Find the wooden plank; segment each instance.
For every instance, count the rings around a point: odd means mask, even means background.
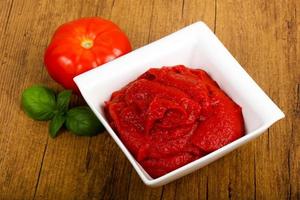
[[[139,0],[137,1],[126,1],[117,1],[112,13],[112,20],[119,24],[128,24],[127,29],[131,29],[126,31],[128,35],[131,40],[133,47],[139,47],[144,45],[149,42],[149,31],[151,28],[153,14],[154,4],[154,0],[148,1]],[[126,172],[131,176],[127,177],[130,183],[126,187],[127,191],[122,196],[121,194],[119,199],[126,199],[124,198],[133,199],[138,199],[142,197],[145,199],[157,199],[161,193],[161,189],[151,189],[146,187],[142,182],[132,167],[126,159],[126,162],[129,166],[129,170]],[[123,15],[130,16],[132,20],[128,20],[119,14],[121,10],[125,10]],[[120,165],[117,165],[115,167],[119,169]],[[130,4],[130,8],[125,8]],[[120,150],[117,151],[120,152]]]
[[[151,24],[149,32],[146,36],[148,36],[148,42],[154,41],[187,25],[200,20],[204,20],[210,27],[214,27],[214,1],[184,1],[180,0],[174,1],[160,1],[154,0],[153,3]],[[149,188],[144,185],[143,184],[135,172],[131,177],[131,182],[130,186],[129,199],[140,199],[141,195],[145,199],[174,199],[176,196],[176,199],[198,199],[198,194],[205,198],[206,197],[202,190],[206,191],[206,173],[196,173],[176,182],[170,184],[164,187],[154,188]],[[188,190],[193,192],[185,192]]]
[[[70,134],[70,133],[65,132],[55,139],[56,140],[49,139],[43,161],[43,165],[40,172],[40,177],[37,184],[36,190],[34,195],[34,199],[84,199],[88,198],[88,195],[94,195],[87,192],[90,174],[88,168],[91,161],[89,149],[90,144],[92,146],[92,139],[87,137],[77,137]],[[80,17],[97,15],[97,11],[102,17],[109,18],[113,1],[93,1],[88,0],[79,2],[63,1],[41,1],[40,13],[43,13],[41,17],[42,19],[49,18],[52,22],[48,32],[49,40],[56,27],[63,23]],[[72,104],[82,104],[84,100],[75,98]],[[106,136],[96,138],[100,141],[105,142],[107,135]],[[97,148],[96,151],[101,150]]]
[[[255,181],[254,183],[255,171],[254,169],[255,163],[253,154],[254,150],[254,142],[242,147],[214,163],[208,166],[207,191],[207,199],[251,199],[255,198]],[[240,60],[236,53],[236,49],[242,40],[243,33],[235,24],[240,22],[234,15],[241,12],[237,12],[242,4],[242,2],[224,1],[217,1],[215,7],[216,12],[215,23],[215,33],[225,45],[236,57],[243,66],[243,60]],[[232,32],[236,32],[234,36]],[[242,51],[238,48],[238,52]],[[234,4],[237,7],[233,7]],[[240,23],[244,23],[241,20]]]
[[[285,72],[286,76],[280,80],[284,82],[284,78],[289,79],[291,75],[293,77],[289,81],[289,85],[290,89],[282,94],[278,94],[278,98],[279,100],[283,95],[286,99],[285,103],[289,108],[287,115],[292,125],[288,124],[288,128],[284,127],[291,134],[290,139],[288,142],[289,147],[288,152],[288,167],[289,171],[288,175],[289,179],[289,197],[292,199],[300,199],[300,139],[299,135],[300,131],[300,66],[300,33],[299,29],[300,21],[299,15],[300,5],[300,1],[296,0],[289,4],[289,8],[288,21],[286,21],[287,32],[286,36],[287,42],[285,46],[286,49],[285,54],[287,58],[288,65],[287,70],[281,69],[280,74]],[[285,91],[286,87],[282,86],[281,90]]]
[[[169,4],[160,2],[158,4],[157,19],[152,28],[151,37],[156,39],[159,37],[158,34],[163,35],[172,32],[197,21],[203,21],[214,31],[215,1],[184,1],[184,0],[175,5],[174,2],[169,2]],[[207,199],[207,184],[208,168],[204,168],[185,177],[167,185],[163,188],[163,192],[162,199]],[[162,33],[157,32],[161,23],[167,23],[161,28]],[[177,8],[181,6],[181,11]],[[172,10],[168,12],[165,10]],[[166,4],[164,6],[161,4]],[[163,13],[165,14],[158,14]]]
[[[293,173],[288,163],[300,162],[293,152],[297,150],[291,147],[291,143],[296,140],[296,136],[292,134],[292,125],[295,120],[292,115],[295,103],[295,83],[299,78],[299,68],[295,69],[296,53],[295,51],[296,25],[295,1],[273,1],[271,4],[266,1],[231,1],[218,1],[217,8],[216,33],[249,73],[274,101],[277,102],[287,115],[286,119],[281,121],[271,128],[263,136],[246,146],[242,156],[241,154],[238,162],[243,166],[237,170],[248,170],[251,174],[245,174],[247,180],[234,171],[230,171],[230,181],[236,180],[235,184],[231,184],[231,197],[238,199],[247,199],[251,198],[266,199],[287,199],[293,194],[295,196],[297,188],[291,189],[291,179],[295,180],[300,175],[295,175],[299,167],[295,167]],[[241,177],[240,181],[236,177]],[[296,187],[294,183],[292,187]]]
[[[0,17],[0,44],[2,43],[3,37],[4,39],[6,35],[5,34],[6,31],[9,23],[9,21],[11,18],[11,13],[13,5],[13,0],[5,0],[1,1],[0,2],[0,10],[1,8]]]
[[[174,1],[158,1],[152,0],[151,14],[150,25],[148,29],[147,36],[147,42],[151,42],[156,40],[178,29],[179,27],[179,22],[181,15],[181,9],[182,1],[178,0]],[[137,175],[131,176],[131,182],[129,195],[129,199],[139,199],[142,195],[146,199],[161,199],[163,196],[163,188],[161,187],[152,189],[145,186]],[[170,24],[174,23],[173,26]]]
[[[42,45],[42,35],[36,38],[31,34],[32,28],[35,24],[34,18],[36,17],[35,10],[38,6],[38,2],[13,1],[8,4],[7,10],[5,10],[6,16],[4,29],[1,29],[0,58],[1,56],[0,79],[1,92],[0,99],[0,147],[1,151],[0,158],[0,196],[3,200],[12,198],[19,199],[31,199],[34,193],[36,181],[37,181],[42,159],[44,152],[47,139],[47,134],[45,134],[45,124],[34,122],[24,115],[20,108],[20,95],[22,90],[27,86],[36,82],[42,82],[43,77],[40,74],[40,69],[42,52],[37,51]],[[36,78],[30,80],[30,74]]]
[[[69,142],[64,142],[64,144],[54,143],[49,143],[46,154],[43,169],[41,174],[41,178],[36,197],[39,199],[50,198],[60,199],[73,198],[85,199],[90,198],[107,198],[120,199],[128,196],[128,190],[130,182],[130,178],[132,167],[123,154],[108,135],[95,137],[90,139],[90,146],[85,140],[77,144],[78,138],[74,139],[73,144]],[[111,8],[108,5],[106,10],[98,9],[96,15],[111,19],[115,22],[120,25],[123,30],[127,33],[134,47],[142,45],[147,42],[146,38],[141,32],[149,29],[151,13],[149,12],[147,7],[151,6],[151,1],[147,4],[142,1],[110,1]],[[51,170],[53,164],[61,161],[56,159],[57,155],[51,151],[61,148],[61,146],[69,146],[64,151],[60,151],[59,159],[68,158],[69,161],[56,170]],[[81,151],[71,152],[76,146],[80,146]],[[73,164],[72,168],[65,167],[75,162],[78,164]],[[123,17],[131,15],[131,20]],[[144,21],[139,20],[142,14]],[[60,180],[60,177],[64,177],[64,180]],[[137,36],[139,32],[141,36]],[[69,173],[70,169],[73,173]],[[82,155],[79,158],[78,154]],[[52,187],[54,189],[49,191]]]

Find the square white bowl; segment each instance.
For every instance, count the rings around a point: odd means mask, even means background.
[[[284,117],[284,114],[253,80],[228,51],[209,28],[202,22],[197,22],[148,45],[147,45],[99,67],[73,78],[79,88],[82,95],[88,104],[126,156],[144,183],[150,186],[161,186],[192,172],[216,160],[240,146],[252,140],[263,133],[267,128],[280,119]],[[246,129],[246,134],[237,140],[209,154],[156,179],[151,178],[139,164],[124,145],[116,133],[109,124],[103,111],[104,102],[110,99],[112,92],[120,89],[131,81],[136,79],[142,73],[153,67],[171,66],[181,64],[191,67],[204,69],[236,103],[238,103],[242,108]]]

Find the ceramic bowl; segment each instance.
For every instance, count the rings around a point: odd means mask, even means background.
[[[82,95],[90,107],[105,127],[107,131],[111,136],[126,156],[144,183],[150,186],[161,186],[203,167],[216,160],[235,149],[259,136],[271,126],[275,122],[284,117],[284,114],[254,81],[234,58],[213,33],[203,22],[198,22],[184,28],[161,39],[129,53],[121,57],[92,70],[75,77],[74,80],[79,88]],[[235,102],[239,104],[242,108],[246,129],[246,135],[235,141],[205,156],[156,179],[151,178],[138,162],[135,159],[122,142],[115,131],[111,128],[103,111],[104,102],[110,99],[112,92],[120,89],[127,84],[152,67],[171,66],[181,64],[191,67],[204,69]]]

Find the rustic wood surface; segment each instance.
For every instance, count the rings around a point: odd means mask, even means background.
[[[300,27],[300,0],[294,0],[85,0],[81,1],[71,0],[0,0],[0,158],[0,199],[144,199],[300,199]],[[206,167],[165,186],[153,189],[145,186],[110,136],[105,133],[91,138],[74,136],[64,131],[55,140],[48,137],[47,123],[33,121],[24,114],[20,106],[20,94],[25,88],[35,84],[43,84],[58,90],[62,89],[48,75],[43,65],[43,53],[56,27],[64,22],[84,16],[99,16],[113,20],[128,34],[134,48],[137,48],[199,20],[206,22],[247,71],[265,91],[285,112],[286,118],[273,126],[262,136]],[[81,98],[73,98],[72,104],[85,104]]]

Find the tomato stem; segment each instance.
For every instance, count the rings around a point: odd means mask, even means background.
[[[81,43],[81,46],[86,49],[91,49],[89,48],[93,47],[93,41],[89,39],[85,39],[87,40],[83,40]]]

